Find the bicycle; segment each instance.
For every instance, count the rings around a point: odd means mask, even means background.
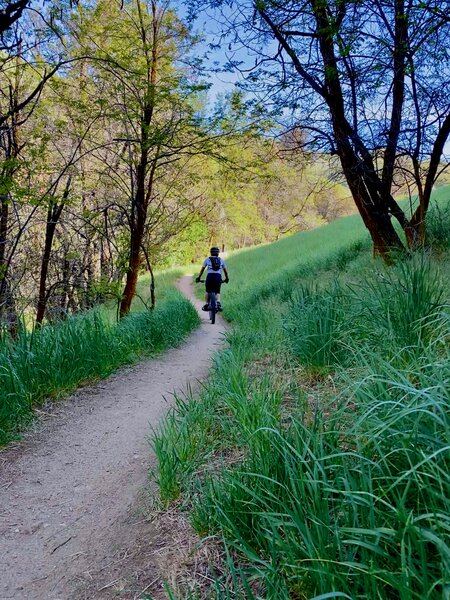
[[[216,314],[218,312],[216,292],[208,292],[208,308],[209,318],[211,322],[211,324],[215,324]],[[199,280],[198,283],[205,283],[205,280]]]

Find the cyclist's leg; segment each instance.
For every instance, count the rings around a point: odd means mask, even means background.
[[[216,307],[221,309],[220,304],[217,304],[218,298],[220,297],[221,277],[220,273],[209,273],[206,278],[205,287],[208,293],[215,293]]]
[[[218,280],[217,289],[218,290],[216,293],[217,307],[219,311],[222,311],[222,307],[220,299],[221,295],[221,291],[222,279],[220,278],[219,282]]]
[[[210,310],[209,309],[210,296],[209,295],[212,290],[211,287],[211,278],[208,273],[205,280],[205,304],[202,308],[202,310],[206,311]]]
[[[212,324],[214,324],[217,310],[216,295],[215,291],[210,293],[209,306],[209,316]]]

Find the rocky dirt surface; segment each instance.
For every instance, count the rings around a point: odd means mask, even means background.
[[[161,565],[170,555],[172,546],[180,546],[180,540],[171,537],[171,526],[157,518],[149,519],[149,506],[154,506],[149,474],[156,462],[148,442],[151,429],[156,427],[173,402],[174,393],[183,394],[188,388],[195,389],[208,373],[213,353],[223,345],[225,326],[220,317],[213,327],[200,309],[201,303],[193,298],[191,278],[184,278],[180,283],[181,288],[197,307],[202,318],[202,326],[179,347],[131,368],[127,368],[94,386],[82,389],[72,396],[42,412],[38,424],[24,437],[23,442],[0,451],[0,600],[30,600],[133,599],[163,596]]]

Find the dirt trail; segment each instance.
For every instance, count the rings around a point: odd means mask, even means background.
[[[161,356],[120,372],[95,386],[81,390],[55,408],[34,433],[30,433],[20,445],[0,452],[0,600],[54,600],[120,598],[138,598],[143,589],[151,587],[153,574],[157,578],[153,549],[164,543],[154,525],[144,517],[149,471],[155,463],[148,442],[150,427],[156,427],[173,400],[173,391],[184,392],[188,387],[195,388],[208,372],[213,352],[223,343],[224,324],[221,318],[213,327],[200,309],[200,302],[193,299],[190,278],[183,278],[179,287],[193,301],[202,317],[202,326],[179,348],[170,350]]]

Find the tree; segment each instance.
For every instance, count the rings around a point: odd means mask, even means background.
[[[37,204],[28,202],[33,194],[26,184],[24,174],[27,170],[27,147],[33,145],[27,133],[28,123],[40,101],[45,86],[66,61],[50,52],[51,61],[45,59],[45,47],[55,35],[55,31],[46,18],[44,8],[52,10],[57,4],[47,2],[39,3],[37,10],[33,9],[33,19],[28,19],[25,15],[31,4],[29,0],[1,1],[0,18],[0,27],[2,60],[0,67],[0,324],[6,323],[11,333],[15,333],[17,326],[17,317],[15,295],[15,288],[23,277],[23,273],[14,274],[17,266],[17,256],[23,239],[30,227],[38,208]]]
[[[39,280],[39,286],[36,319],[36,324],[41,324],[44,318],[49,297],[49,290],[47,290],[47,279],[51,255],[57,224],[61,217],[62,212],[69,196],[71,183],[71,178],[69,175],[61,200],[55,199],[55,193],[48,201],[46,226],[45,235],[45,241],[42,256]]]
[[[392,250],[402,250],[405,246],[392,224],[392,216],[401,224],[408,246],[413,247],[424,241],[426,215],[433,185],[440,172],[440,161],[450,130],[450,94],[449,90],[450,58],[446,45],[450,30],[448,1],[375,0],[369,4],[358,0],[317,0],[280,2],[273,0],[258,0],[243,2],[202,2],[207,5],[220,5],[227,20],[227,27],[239,44],[244,43],[256,65],[250,69],[245,61],[247,89],[269,91],[273,102],[280,106],[285,120],[292,119],[309,133],[304,143],[337,155],[357,208],[373,240],[375,251],[388,260]],[[419,206],[408,218],[394,198],[397,168],[404,155],[409,155],[419,197]],[[238,56],[229,62],[238,66]]]
[[[3,45],[6,43],[4,37],[5,33],[11,28],[14,23],[20,19],[24,10],[29,4],[30,0],[19,0],[15,1],[6,0],[2,0],[0,7],[0,36],[2,37]]]
[[[109,178],[115,181],[116,192],[115,207],[123,216],[127,242],[125,282],[120,309],[121,317],[129,312],[144,256],[148,265],[148,249],[154,242],[155,231],[161,236],[160,241],[177,233],[190,222],[190,215],[197,213],[196,197],[190,194],[186,179],[186,169],[191,159],[207,151],[209,139],[202,124],[201,112],[202,108],[201,95],[205,87],[191,76],[192,68],[183,67],[193,42],[188,30],[166,2],[133,0],[125,4],[100,1],[93,11],[80,11],[80,17],[74,29],[83,54],[90,52],[90,68],[100,92],[101,101],[108,106],[106,119],[109,141],[102,153],[103,179]]]

